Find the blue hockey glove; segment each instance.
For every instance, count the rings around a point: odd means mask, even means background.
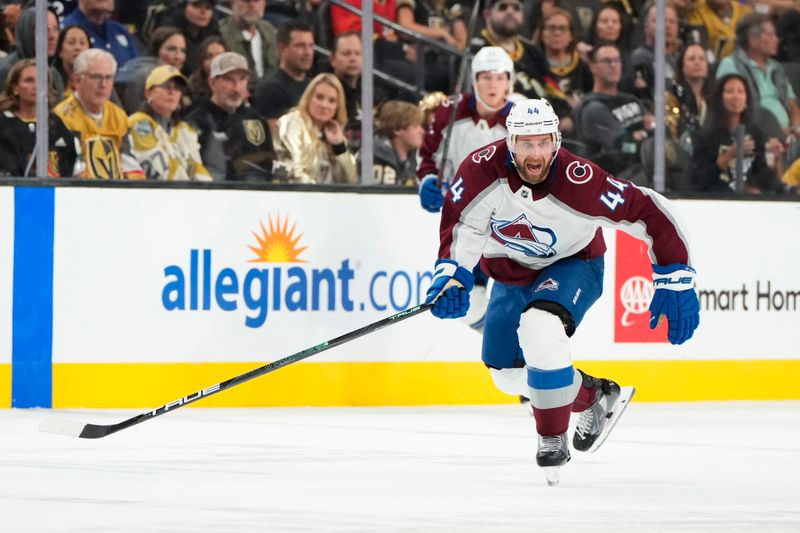
[[[650,328],[655,329],[658,325],[661,315],[666,315],[668,322],[668,340],[673,344],[679,345],[691,338],[699,323],[699,301],[694,288],[695,270],[687,265],[679,264],[674,264],[665,266],[653,265],[653,281],[655,292],[649,309],[651,313]]]
[[[431,286],[428,290],[425,303],[435,302],[431,312],[439,318],[457,318],[465,316],[469,308],[469,292],[473,286],[473,274],[465,268],[460,266],[454,261],[447,259],[438,259],[435,264],[435,271]]]
[[[429,174],[424,177],[420,183],[419,190],[420,199],[422,207],[428,211],[434,213],[438,213],[441,209],[444,203],[444,194],[441,186],[437,185],[437,176],[433,174]],[[446,191],[447,186],[446,184],[443,186]]]

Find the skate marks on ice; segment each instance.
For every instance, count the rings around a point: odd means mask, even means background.
[[[795,481],[800,471],[800,402],[647,404],[633,402],[604,446],[594,454],[572,453],[572,460],[560,470],[560,487],[547,487],[534,460],[537,441],[531,417],[521,405],[469,407],[402,408],[189,409],[99,441],[70,439],[37,431],[41,418],[56,414],[104,424],[130,416],[129,412],[50,412],[31,410],[0,410],[3,433],[0,444],[0,530],[17,533],[80,532],[201,532],[304,531],[362,532],[383,531],[530,531],[543,526],[549,531],[787,531],[800,531],[800,492]]]

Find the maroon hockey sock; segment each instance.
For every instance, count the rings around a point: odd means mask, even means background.
[[[597,397],[597,389],[593,387],[588,387],[584,384],[582,384],[572,405],[572,412],[581,412],[589,408],[595,401]]]
[[[570,405],[547,409],[539,409],[533,406],[533,412],[536,423],[536,427],[538,435],[548,436],[559,435],[567,431],[570,415]]]

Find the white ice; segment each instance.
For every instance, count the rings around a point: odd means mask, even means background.
[[[140,411],[80,411],[0,410],[0,529],[3,533],[96,532],[428,532],[432,531],[539,532],[648,532],[653,531],[800,532],[800,402],[647,404],[634,401],[601,450],[588,456],[574,451],[572,461],[562,469],[560,487],[550,488],[533,460],[536,444],[533,420],[522,405],[464,407],[382,408],[182,409],[95,441],[41,433],[36,428],[43,418],[52,416],[105,424],[121,421]]]

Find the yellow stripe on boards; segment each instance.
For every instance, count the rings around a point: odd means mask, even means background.
[[[513,399],[494,388],[488,372],[481,363],[454,362],[360,363],[299,363],[270,373],[198,402],[197,406],[235,407],[240,406],[353,406],[398,405],[476,404],[507,403]],[[96,364],[61,364],[53,365],[53,407],[58,408],[126,408],[157,407],[258,367],[251,363]]]
[[[292,365],[215,395],[194,405],[211,407],[426,405],[510,403],[518,400],[496,390],[486,369],[481,363],[459,362],[363,362],[312,363]],[[637,389],[636,401],[772,400],[800,399],[800,360],[747,360],[651,361],[580,361],[575,365],[593,375],[613,378],[623,385],[634,385]],[[53,367],[53,408],[153,408],[233,377],[259,366],[251,363],[74,364],[60,363]]]
[[[0,364],[0,408],[7,408],[11,407],[11,400],[12,396],[11,385],[11,379],[12,373],[11,368],[11,364]]]

